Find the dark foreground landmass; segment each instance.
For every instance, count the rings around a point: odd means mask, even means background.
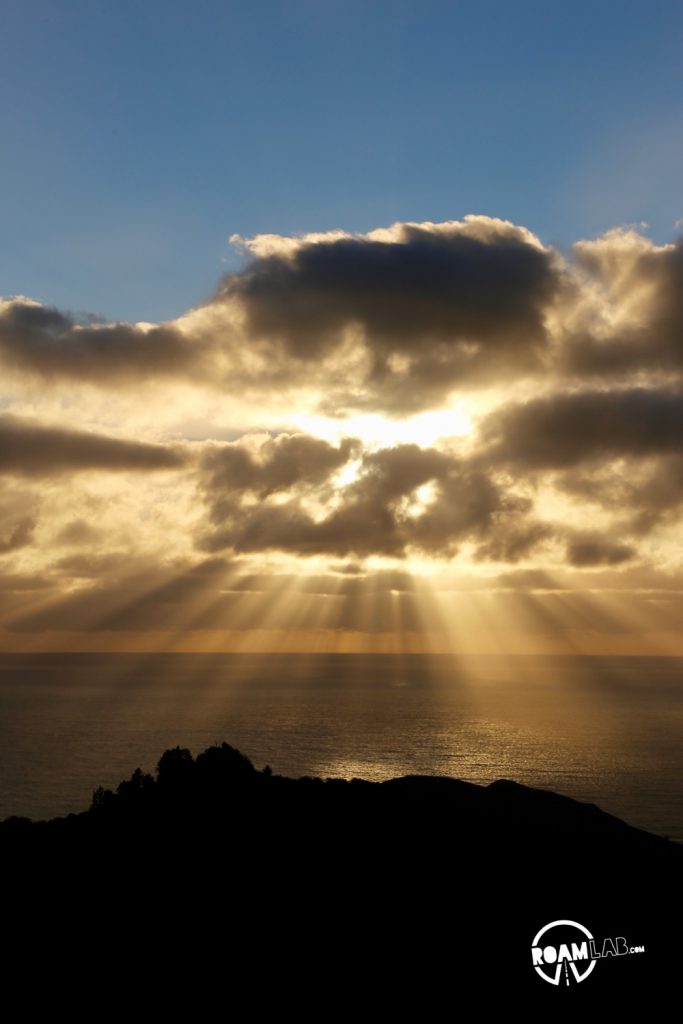
[[[504,780],[482,787],[450,778],[410,776],[381,782],[284,778],[255,768],[246,757],[225,743],[196,757],[178,747],[163,754],[155,777],[137,771],[114,792],[98,789],[89,811],[42,823],[13,817],[0,825],[0,844],[10,908],[8,929],[16,944],[64,975],[64,958],[84,977],[120,962],[121,980],[132,978],[146,992],[151,971],[159,1000],[189,982],[197,997],[217,985],[250,1001],[249,1017],[310,1010],[325,1018],[342,1006],[370,1019],[410,1007],[428,1020],[445,1012],[456,1017],[463,995],[475,995],[483,1012],[503,999],[522,1009],[538,1005],[546,1012],[569,1000],[575,1008],[597,1009],[599,1000],[618,1007],[677,987],[681,961],[683,846],[631,827],[594,806]],[[627,948],[645,946],[645,952],[603,956],[583,983],[550,985],[534,972],[530,945],[540,927],[557,920],[577,921],[590,930],[601,950],[604,938],[624,937]]]

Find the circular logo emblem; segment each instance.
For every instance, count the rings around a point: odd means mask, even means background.
[[[550,923],[539,930],[532,943],[532,961],[534,968],[541,978],[553,985],[576,983],[582,982],[589,976],[595,966],[596,960],[592,958],[589,943],[594,938],[589,930],[579,923],[568,920],[558,920]]]

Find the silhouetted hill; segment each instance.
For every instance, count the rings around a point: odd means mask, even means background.
[[[630,826],[594,806],[502,779],[484,787],[449,778],[408,776],[384,782],[311,778],[291,779],[255,769],[248,758],[224,742],[195,757],[180,747],[162,754],[155,777],[138,770],[114,792],[98,789],[87,812],[41,823],[13,817],[0,825],[0,843],[6,874],[28,917],[40,913],[42,923],[77,918],[86,934],[111,937],[112,920],[153,935],[162,946],[168,939],[163,923],[172,919],[195,944],[185,954],[185,967],[215,953],[215,941],[205,946],[210,921],[229,948],[232,965],[253,972],[255,955],[266,957],[262,970],[300,976],[303,964],[327,984],[347,989],[363,983],[375,991],[380,960],[384,964],[384,998],[431,999],[456,986],[462,991],[493,983],[541,1006],[564,999],[634,997],[673,978],[681,947],[679,926],[683,847]],[[531,964],[531,939],[544,924],[565,919],[582,923],[595,936],[625,936],[628,944],[645,944],[646,953],[605,958],[581,985],[565,986],[564,995],[536,975]]]

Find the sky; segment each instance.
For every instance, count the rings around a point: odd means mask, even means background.
[[[284,650],[683,654],[679,631],[683,579],[678,538],[683,500],[683,382],[682,9],[678,3],[213,3],[10,3],[3,8],[0,294],[0,650]]]

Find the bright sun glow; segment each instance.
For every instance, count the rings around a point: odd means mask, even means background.
[[[469,411],[462,404],[446,409],[429,411],[399,420],[372,413],[357,415],[343,419],[335,419],[312,415],[301,415],[294,420],[298,429],[308,432],[336,444],[343,436],[359,437],[365,445],[383,447],[410,442],[424,448],[433,445],[437,440],[448,437],[466,437],[473,431],[474,423]]]

